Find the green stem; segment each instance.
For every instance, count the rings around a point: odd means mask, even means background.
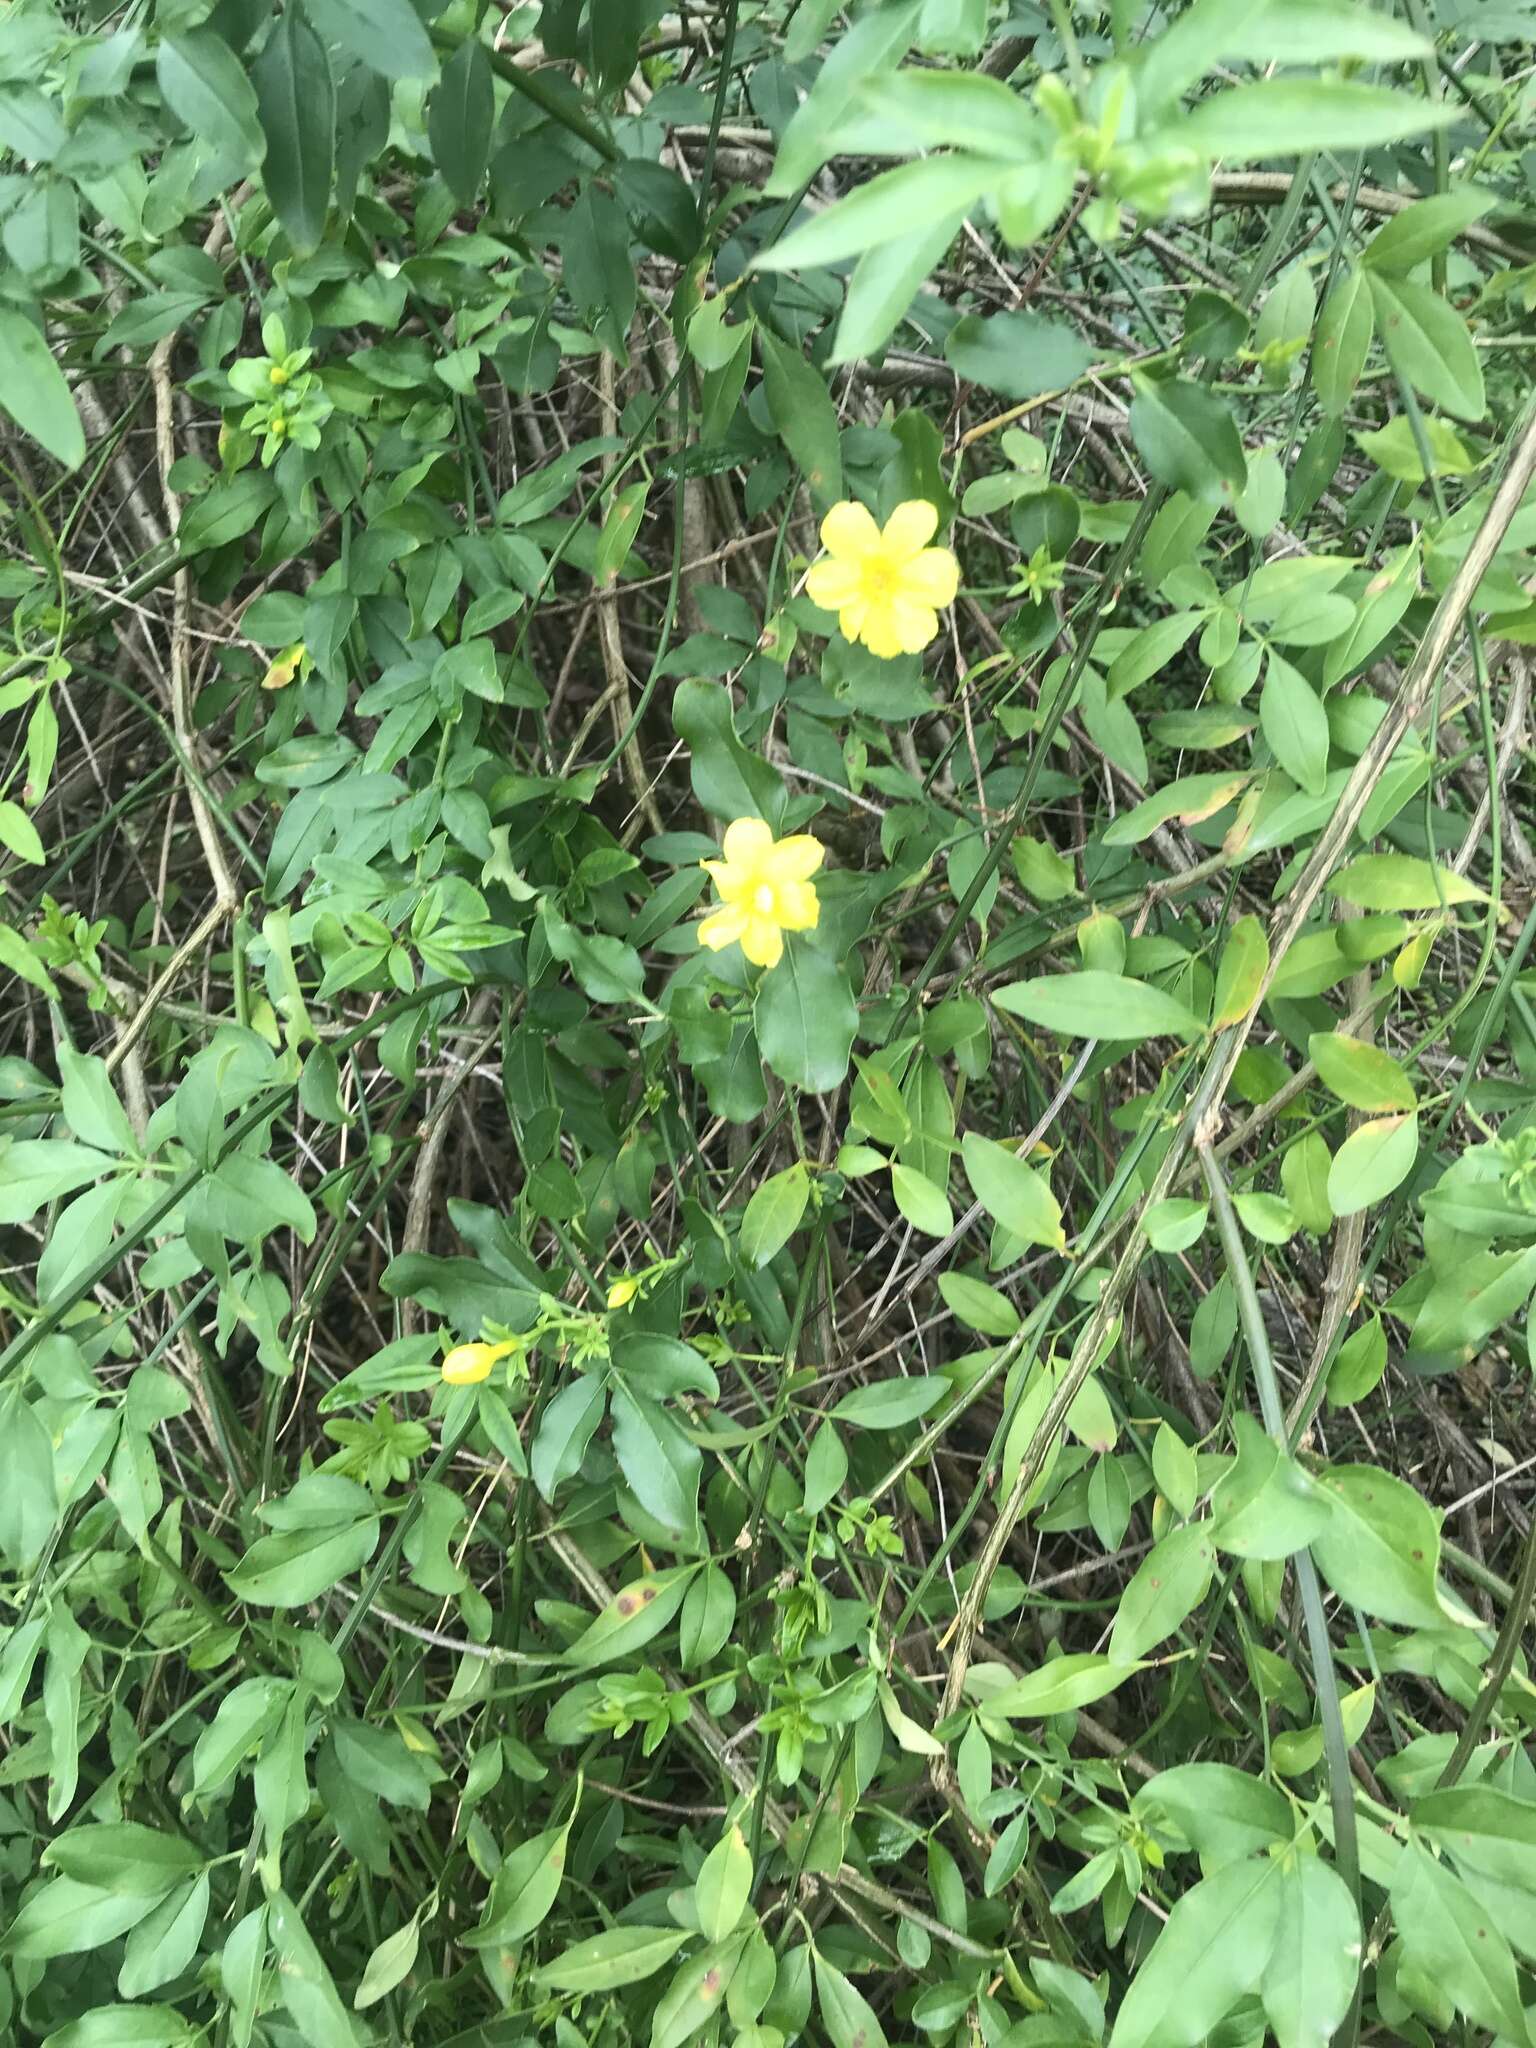
[[[1360,1914],[1361,1886],[1352,1779],[1331,1642],[1316,1569],[1309,1550],[1301,1549],[1294,1560],[1313,1670],[1313,1683],[1323,1736],[1337,1864]],[[1284,1409],[1255,1283],[1223,1170],[1206,1140],[1197,1144],[1197,1153],[1207,1182],[1230,1278],[1236,1293],[1239,1316],[1255,1378],[1263,1421],[1272,1440],[1289,1456]],[[1358,1976],[1349,2014],[1334,2039],[1341,2048],[1351,2048],[1359,2033],[1360,1986]]]

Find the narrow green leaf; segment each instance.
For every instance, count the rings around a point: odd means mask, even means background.
[[[86,449],[83,429],[69,387],[42,333],[24,313],[11,306],[0,307],[0,359],[6,366],[0,381],[0,408],[60,465],[73,470],[84,460]]]

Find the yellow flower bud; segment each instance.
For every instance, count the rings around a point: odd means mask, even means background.
[[[498,1343],[472,1342],[455,1347],[444,1358],[441,1368],[443,1381],[451,1385],[473,1385],[486,1380],[499,1360],[518,1348],[516,1340]]]
[[[625,1306],[637,1296],[640,1290],[639,1281],[629,1277],[624,1277],[614,1282],[607,1291],[606,1304],[611,1311]]]

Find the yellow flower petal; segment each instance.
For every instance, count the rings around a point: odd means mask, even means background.
[[[903,593],[893,599],[889,609],[891,630],[896,637],[900,653],[918,654],[939,634],[940,626],[936,611],[931,606]]]
[[[823,545],[831,554],[858,561],[875,551],[880,546],[881,533],[872,515],[864,506],[854,501],[842,501],[830,507],[821,524],[820,535]]]
[[[779,926],[785,930],[797,931],[815,928],[819,921],[819,900],[815,888],[807,882],[792,881],[781,885],[777,892],[776,916]]]
[[[742,951],[750,963],[767,968],[775,966],[783,954],[783,941],[779,924],[769,917],[753,917],[746,920],[746,929],[741,939]]]
[[[726,863],[737,866],[757,864],[774,844],[772,831],[767,823],[757,817],[743,817],[735,820],[727,827],[723,839],[723,848]]]
[[[640,1290],[639,1280],[626,1276],[615,1281],[607,1290],[606,1305],[610,1310],[616,1310],[626,1305],[636,1297]]]
[[[937,507],[924,498],[904,502],[895,508],[881,532],[882,552],[890,559],[903,563],[926,547],[937,529],[939,516]]]
[[[795,835],[777,842],[764,866],[770,879],[777,884],[805,882],[821,868],[825,851],[820,842],[810,835]]]
[[[806,591],[813,602],[825,610],[838,611],[857,598],[862,588],[863,577],[859,564],[827,555],[814,563],[806,575]]]
[[[894,601],[887,601],[869,606],[860,637],[871,652],[881,659],[892,659],[907,651],[896,621],[896,606]]]
[[[851,603],[843,607],[839,614],[839,629],[844,638],[852,642],[859,642],[863,637],[865,625],[870,611],[869,601],[861,595]]]
[[[953,603],[959,587],[959,564],[954,554],[947,548],[926,548],[902,566],[900,578],[901,594],[938,611]]]
[[[705,918],[697,928],[700,944],[714,951],[719,951],[741,940],[748,927],[749,920],[745,911],[733,905],[729,906]]]

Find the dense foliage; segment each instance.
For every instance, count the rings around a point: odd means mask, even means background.
[[[1536,419],[1526,394],[1536,257],[1533,13],[1521,0],[707,0],[448,0],[10,0],[0,19],[0,716],[0,1222],[0,2033],[49,2048],[349,2048],[388,2043],[625,2048],[1108,2048],[1530,2041],[1536,2020],[1536,1701],[1522,1640],[1534,1593],[1526,1310],[1536,1284],[1536,876],[1529,767]]]

